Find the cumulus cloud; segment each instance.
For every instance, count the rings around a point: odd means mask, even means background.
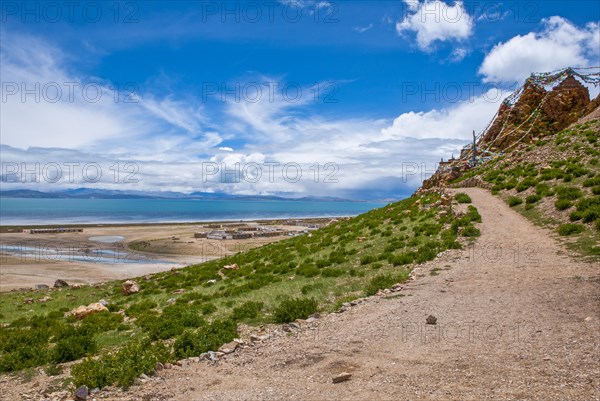
[[[418,47],[424,51],[432,51],[434,42],[456,41],[464,40],[471,36],[474,24],[473,19],[466,10],[462,2],[458,1],[451,5],[439,0],[426,0],[422,2],[408,0],[404,2],[408,5],[408,12],[404,19],[396,23],[396,31],[400,36],[408,32],[415,32]]]
[[[411,112],[405,113],[396,118],[391,126],[382,130],[385,137],[391,139],[411,138],[418,139],[443,139],[468,141],[472,135],[472,130],[480,131],[485,127],[498,108],[500,103],[508,94],[500,92],[495,89],[491,89],[487,92],[471,100],[460,102],[450,107],[438,110],[434,109],[427,112]]]
[[[540,32],[531,32],[525,35],[518,35],[505,42],[499,43],[487,54],[478,72],[483,75],[485,82],[521,82],[533,72],[551,71],[569,66],[574,67],[596,65],[600,64],[599,56],[600,48],[600,33],[598,23],[590,23],[583,27],[578,27],[562,17],[554,16],[542,21],[543,27]]]

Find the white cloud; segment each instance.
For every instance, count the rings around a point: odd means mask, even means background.
[[[136,85],[113,89],[112,83],[72,72],[68,69],[65,55],[51,44],[36,38],[21,35],[7,34],[3,31],[2,49],[0,63],[2,70],[2,117],[0,121],[1,140],[2,144],[21,148],[36,147],[80,149],[88,147],[105,146],[106,151],[124,155],[135,153],[139,158],[152,157],[170,159],[178,150],[185,149],[189,152],[205,153],[222,141],[221,136],[213,131],[205,131],[206,119],[202,108],[195,106],[193,101],[176,99],[172,97],[161,98],[148,93],[142,94]]]
[[[151,96],[144,97],[136,96],[135,99],[139,104],[154,115],[175,126],[183,129],[189,133],[193,134],[197,134],[201,132],[202,125],[206,120],[200,107],[195,108],[181,101],[174,100],[170,97],[158,100]]]
[[[417,11],[419,8],[419,0],[403,0],[404,2],[407,6],[410,11]]]
[[[484,82],[521,82],[533,72],[545,72],[567,67],[588,66],[600,64],[599,58],[600,46],[600,34],[598,23],[590,23],[584,28],[577,27],[562,17],[555,16],[544,20],[542,32],[531,32],[525,35],[518,35],[505,42],[496,44],[486,56],[479,70],[484,77]]]
[[[304,113],[306,107],[314,100],[310,88],[302,88],[306,96],[296,102],[287,102],[279,93],[271,100],[267,95],[258,102],[229,101],[225,106],[226,115],[222,129],[228,135],[206,130],[196,137],[193,133],[199,128],[199,119],[180,115],[177,98],[141,104],[140,109],[148,113],[145,117],[159,115],[171,121],[170,130],[160,133],[144,130],[144,137],[124,137],[118,140],[106,139],[84,147],[53,146],[43,143],[27,150],[3,145],[2,152],[3,161],[35,163],[63,162],[100,163],[105,172],[116,162],[132,162],[139,167],[136,184],[113,183],[111,173],[104,175],[100,183],[92,184],[80,180],[72,183],[50,184],[42,182],[35,189],[54,190],[80,186],[126,190],[166,190],[186,192],[223,192],[235,194],[279,195],[283,194],[361,197],[385,197],[391,194],[406,194],[419,185],[421,181],[434,171],[440,158],[447,158],[469,141],[471,129],[481,130],[495,112],[501,98],[493,94],[458,103],[448,108],[419,113],[407,112],[391,120],[360,118],[334,118]],[[286,179],[285,166],[290,163],[301,166],[302,176],[298,182]],[[244,171],[244,167],[254,163],[263,166],[262,177],[255,181],[252,169]],[[219,145],[224,137],[243,141],[237,149]],[[202,167],[207,163],[217,165],[221,171],[207,177]],[[275,163],[272,181],[264,163]],[[245,173],[249,179],[233,179],[235,170]],[[24,187],[18,183],[6,183],[2,189]],[[260,81],[275,82],[272,77],[261,77]],[[325,183],[327,177],[333,177],[335,182]],[[103,114],[91,118],[105,118]],[[225,168],[230,174],[221,174]]]
[[[382,130],[384,137],[391,139],[407,138],[424,139],[443,139],[468,141],[472,135],[472,129],[478,132],[484,128],[497,110],[501,101],[508,95],[491,88],[488,92],[471,100],[460,102],[451,107],[439,110],[435,109],[427,112],[410,112],[402,114],[394,120],[392,126]]]
[[[184,100],[176,96],[162,98],[152,94],[140,95],[139,102],[132,104],[109,102],[100,105],[77,101],[74,105],[60,104],[65,109],[60,113],[46,104],[44,109],[29,107],[19,110],[20,102],[10,102],[11,123],[7,125],[3,106],[1,155],[4,162],[50,163],[57,162],[100,163],[107,174],[96,184],[86,183],[80,179],[72,183],[49,184],[31,189],[52,190],[85,186],[90,187],[127,190],[154,190],[222,192],[241,194],[311,194],[354,197],[358,191],[370,191],[364,195],[384,193],[405,193],[415,188],[426,175],[414,174],[414,166],[424,167],[430,174],[441,157],[447,158],[469,141],[471,130],[481,130],[495,112],[501,99],[491,94],[456,104],[448,108],[419,113],[407,112],[393,120],[362,117],[350,118],[334,118],[309,112],[314,93],[310,87],[302,87],[303,96],[296,101],[286,101],[279,90],[273,98],[265,94],[256,102],[229,100],[218,113],[207,114],[192,98]],[[85,82],[84,78],[69,73],[57,62],[58,56],[47,56],[40,47],[40,58],[30,59],[25,53],[19,62],[14,62],[14,52],[5,52],[3,47],[2,58],[3,77],[7,66],[14,79],[32,81],[41,79]],[[234,182],[218,174],[205,181],[203,174],[203,163],[225,164],[228,169],[250,163],[271,163],[277,163],[274,182],[269,180],[265,169],[259,181],[245,180]],[[110,167],[116,162],[132,162],[138,166],[138,184],[113,183]],[[284,179],[283,167],[287,163],[296,163],[301,166],[303,175],[298,182]],[[279,77],[251,77],[248,81],[279,82],[279,89],[286,86]],[[322,181],[334,171],[337,182],[327,183]],[[235,141],[235,149],[221,144],[230,140]],[[3,184],[3,189],[15,188],[19,183]],[[205,127],[218,124],[219,132]],[[23,129],[25,122],[32,124],[30,130]],[[50,125],[61,123],[58,129]]]
[[[403,20],[396,23],[396,30],[399,35],[403,35],[407,32],[415,32],[418,47],[424,51],[432,51],[432,44],[437,41],[448,41],[463,40],[471,36],[474,24],[472,18],[467,12],[462,2],[458,1],[451,5],[439,0],[426,0],[423,2],[405,1],[408,5],[409,13],[405,16]]]
[[[463,60],[466,56],[468,54],[468,50],[464,48],[455,48],[452,52],[450,56],[450,61],[453,62],[459,62]]]
[[[357,26],[353,28],[354,31],[359,33],[363,33],[373,28],[374,25],[371,23],[366,26]]]

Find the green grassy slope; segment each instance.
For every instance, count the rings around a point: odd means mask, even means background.
[[[537,224],[550,228],[563,239],[570,248],[593,260],[600,260],[600,121],[593,120],[542,138],[535,143],[525,146],[505,156],[497,158],[468,172],[453,182],[460,187],[461,182],[471,177],[478,177],[490,186],[493,193],[505,199],[508,204]]]
[[[237,337],[237,325],[243,322],[248,324],[281,323],[307,317],[316,311],[335,311],[343,302],[369,295],[407,279],[412,266],[435,258],[437,254],[447,249],[461,247],[461,238],[478,236],[479,232],[473,223],[482,220],[473,205],[465,215],[456,215],[452,208],[452,200],[435,192],[421,194],[353,218],[335,223],[311,233],[285,240],[222,259],[138,279],[141,291],[127,296],[121,294],[121,280],[96,286],[37,292],[13,292],[0,295],[0,372],[12,372],[43,366],[48,371],[60,370],[56,365],[88,357],[71,368],[74,382],[94,387],[112,384],[128,385],[143,372],[152,372],[157,361],[166,362],[212,350]],[[108,301],[109,310],[77,320],[66,312],[101,299]],[[223,266],[237,264],[240,269],[228,270]],[[47,294],[52,298],[46,302],[37,301]],[[26,298],[33,298],[33,303],[25,303]]]

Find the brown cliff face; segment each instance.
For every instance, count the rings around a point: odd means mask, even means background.
[[[540,138],[548,134],[560,131],[576,121],[587,112],[590,103],[589,92],[582,84],[570,75],[562,82],[549,92],[542,87],[531,83],[526,83],[522,94],[517,102],[513,107],[503,104],[500,108],[498,116],[486,134],[479,143],[479,148],[495,151],[502,151],[520,141],[528,142],[533,138]],[[537,115],[531,115],[537,109]]]
[[[590,102],[590,97],[588,89],[586,88],[573,77],[569,76],[549,93],[548,97],[541,108],[548,118],[546,119],[551,122],[549,128],[554,132],[560,131],[579,119],[585,113]]]

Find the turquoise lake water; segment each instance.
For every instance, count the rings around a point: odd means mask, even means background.
[[[309,217],[354,216],[385,205],[381,203],[363,202],[283,201],[276,200],[268,201],[232,200],[205,200],[137,199],[48,199],[26,198],[0,198],[0,225],[86,224],[131,223],[183,222],[268,219]]]

